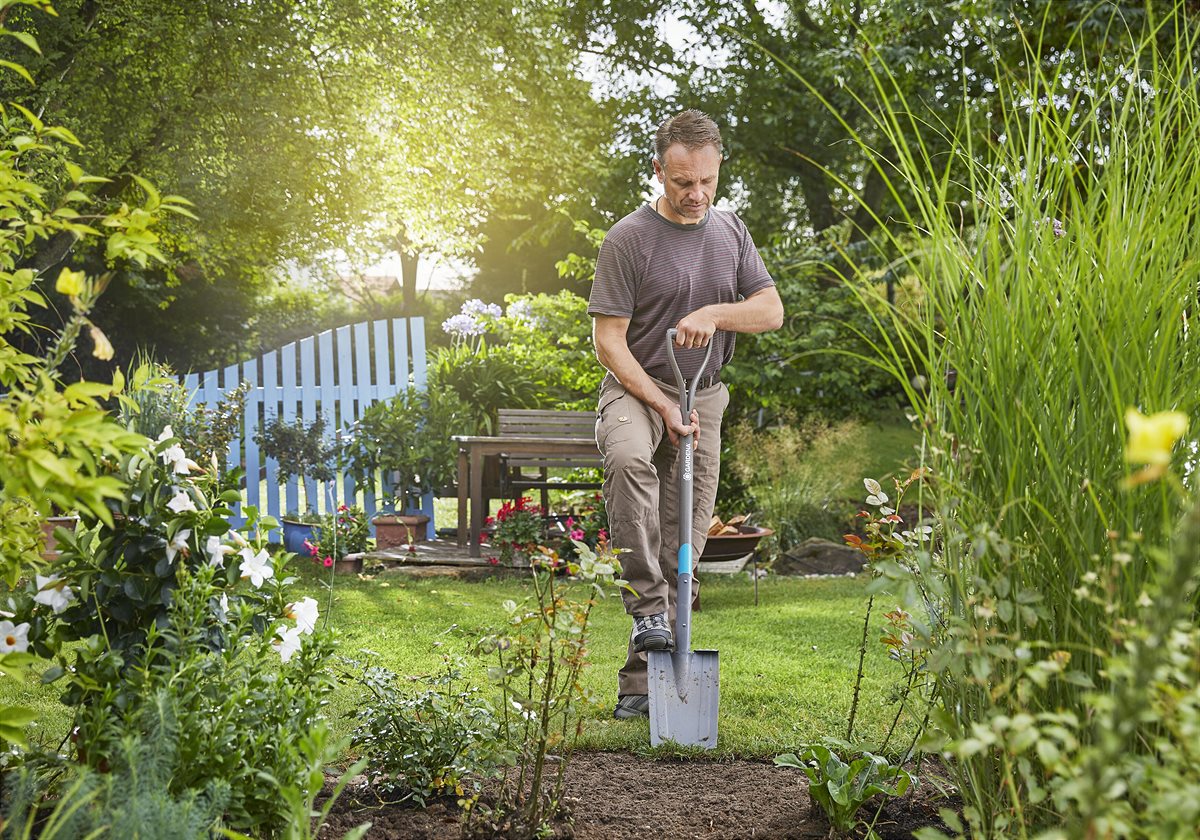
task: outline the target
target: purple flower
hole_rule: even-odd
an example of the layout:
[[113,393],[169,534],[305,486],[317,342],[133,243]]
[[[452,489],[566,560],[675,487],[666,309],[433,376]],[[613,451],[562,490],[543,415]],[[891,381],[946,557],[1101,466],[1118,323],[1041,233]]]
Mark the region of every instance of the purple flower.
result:
[[478,318],[482,316],[497,318],[501,317],[502,311],[498,304],[485,304],[481,299],[472,299],[467,301],[462,305],[461,312],[462,314]]
[[483,324],[474,317],[466,314],[459,314],[450,317],[443,322],[442,327],[444,332],[460,337],[480,335],[485,331]]

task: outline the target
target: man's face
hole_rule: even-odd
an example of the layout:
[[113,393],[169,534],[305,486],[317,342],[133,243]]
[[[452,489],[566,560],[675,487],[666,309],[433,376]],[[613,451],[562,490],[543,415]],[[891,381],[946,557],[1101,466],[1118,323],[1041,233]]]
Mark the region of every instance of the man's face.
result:
[[717,149],[711,145],[690,151],[680,144],[673,144],[667,149],[662,161],[654,160],[654,172],[664,187],[664,209],[660,203],[659,211],[673,221],[685,224],[696,224],[702,220],[713,202],[718,182],[721,157]]

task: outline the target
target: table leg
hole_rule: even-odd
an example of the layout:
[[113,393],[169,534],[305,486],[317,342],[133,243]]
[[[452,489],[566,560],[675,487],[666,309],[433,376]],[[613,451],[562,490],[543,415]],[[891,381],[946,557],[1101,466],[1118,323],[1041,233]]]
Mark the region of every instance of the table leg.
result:
[[458,453],[457,474],[458,505],[457,534],[457,545],[461,548],[467,545],[469,524],[468,517],[468,483],[470,474],[467,450],[461,446]]
[[481,550],[480,539],[484,516],[483,505],[483,455],[481,450],[473,448],[470,454],[470,534],[469,557],[481,557]]

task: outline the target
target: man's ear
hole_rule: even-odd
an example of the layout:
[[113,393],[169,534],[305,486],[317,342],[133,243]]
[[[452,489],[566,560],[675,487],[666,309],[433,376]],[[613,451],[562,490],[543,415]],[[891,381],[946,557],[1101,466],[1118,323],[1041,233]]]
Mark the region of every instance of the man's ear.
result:
[[665,176],[665,171],[657,157],[652,159],[654,172],[660,182],[664,182]]

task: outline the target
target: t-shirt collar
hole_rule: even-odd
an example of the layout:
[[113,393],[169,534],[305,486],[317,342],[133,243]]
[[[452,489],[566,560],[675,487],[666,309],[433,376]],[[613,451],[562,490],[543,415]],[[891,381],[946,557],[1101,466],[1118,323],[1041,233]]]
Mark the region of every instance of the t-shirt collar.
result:
[[673,228],[683,231],[693,231],[701,229],[707,224],[711,213],[711,206],[704,216],[697,224],[683,224],[672,221],[659,213],[654,209],[652,201],[643,206],[652,215],[663,223]]

